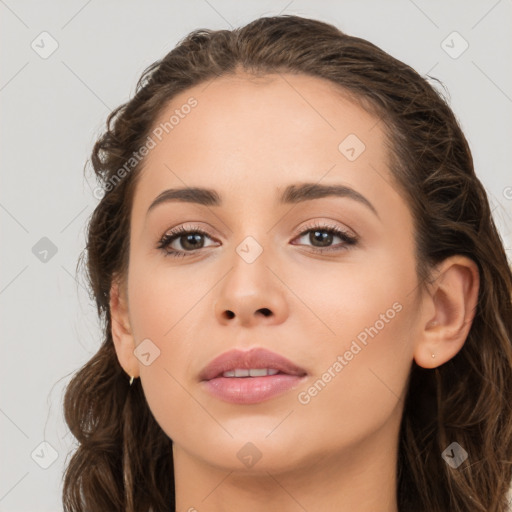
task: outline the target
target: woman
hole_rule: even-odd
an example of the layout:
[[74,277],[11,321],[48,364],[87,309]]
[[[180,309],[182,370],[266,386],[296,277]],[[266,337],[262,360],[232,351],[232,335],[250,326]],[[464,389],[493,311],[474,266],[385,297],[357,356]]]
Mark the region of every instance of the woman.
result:
[[470,148],[452,112],[436,91],[416,72],[367,41],[344,34],[332,25],[292,15],[259,19],[236,31],[196,30],[141,76],[134,98],[114,111],[91,154],[102,197],[88,224],[87,272],[104,326],[104,342],[97,353],[68,385],[64,405],[66,420],[79,445],[66,470],[63,495],[65,511],[308,510],[403,512],[505,511],[511,477],[512,441],[512,339],[511,271],[482,186],[474,172]]

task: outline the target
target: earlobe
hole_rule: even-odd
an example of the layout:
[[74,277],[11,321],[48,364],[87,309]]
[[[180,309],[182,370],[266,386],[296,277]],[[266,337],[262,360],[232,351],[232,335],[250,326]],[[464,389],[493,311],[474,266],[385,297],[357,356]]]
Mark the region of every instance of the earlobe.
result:
[[112,336],[117,356],[120,364],[127,374],[135,377],[139,376],[139,368],[138,361],[134,354],[135,344],[131,328],[127,302],[126,293],[118,281],[113,281],[110,292],[110,307]]
[[429,303],[423,305],[427,316],[420,317],[420,333],[415,347],[414,356],[415,361],[419,366],[430,369],[440,366],[454,357],[462,348],[468,336],[474,317],[478,300],[479,282],[479,274],[478,267],[474,261],[464,256],[457,255],[446,259],[438,267],[438,273],[436,279],[429,287],[429,291],[424,300]]

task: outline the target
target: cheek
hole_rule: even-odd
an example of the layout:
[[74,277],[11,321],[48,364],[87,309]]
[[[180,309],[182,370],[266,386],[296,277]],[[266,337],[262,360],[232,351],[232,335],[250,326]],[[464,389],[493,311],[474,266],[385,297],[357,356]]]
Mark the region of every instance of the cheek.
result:
[[301,322],[315,332],[318,338],[330,346],[335,344],[341,349],[347,341],[359,336],[362,341],[369,336],[367,329],[374,333],[376,327],[379,332],[388,328],[413,293],[416,279],[413,259],[404,257],[400,259],[390,250],[372,254],[372,258],[362,258],[357,254],[353,258],[349,256],[341,262],[331,262],[319,261],[310,263],[306,273],[304,265],[294,263],[287,273],[282,273],[284,281],[291,284],[293,291],[289,296],[291,312],[304,313],[301,317]]
[[[156,421],[170,438],[180,438],[186,436],[187,424],[180,415],[180,411],[191,412],[196,404],[189,393],[187,379],[196,369],[190,368],[197,351],[197,343],[199,331],[198,326],[205,319],[193,320],[200,310],[200,300],[206,296],[212,285],[184,272],[162,268],[157,269],[134,265],[130,269],[128,284],[128,291],[130,299],[130,321],[138,354],[149,353],[149,358],[139,358],[140,377],[148,405]],[[202,415],[200,409],[197,414]]]
[[191,324],[200,302],[211,290],[214,283],[203,279],[194,272],[186,269],[172,268],[163,261],[156,265],[151,266],[143,263],[137,265],[135,261],[130,270],[128,285],[128,291],[130,299],[130,320],[137,341],[146,338],[154,339],[156,343],[167,343],[176,338],[176,332]]
[[315,346],[313,357],[317,360],[318,374],[299,390],[297,396],[301,420],[309,424],[308,432],[318,431],[316,425],[321,418],[339,432],[340,438],[351,439],[354,435],[363,436],[382,425],[402,402],[401,396],[405,389],[412,362],[414,341],[411,337],[415,315],[414,291],[416,283],[416,277],[413,259],[399,258],[395,255],[385,255],[367,266],[338,267],[337,273],[323,274],[321,270],[315,273],[316,285],[307,279],[302,285],[308,304],[329,327],[329,331],[318,322],[318,331],[327,332]]
[[[324,364],[319,373],[297,392],[296,421],[302,423],[304,436],[311,437],[312,444],[321,431],[330,432],[327,443],[334,448],[343,444],[352,445],[376,432],[392,418],[398,423],[401,414],[405,391],[412,360],[412,341],[409,337],[410,327],[410,307],[402,298],[389,309],[374,304],[374,313],[383,313],[385,321],[367,312],[359,313],[356,321],[354,317],[344,316],[346,329],[355,335],[341,334],[334,345],[323,353]],[[343,333],[342,324],[338,323],[339,330]],[[387,300],[380,302],[386,307]]]

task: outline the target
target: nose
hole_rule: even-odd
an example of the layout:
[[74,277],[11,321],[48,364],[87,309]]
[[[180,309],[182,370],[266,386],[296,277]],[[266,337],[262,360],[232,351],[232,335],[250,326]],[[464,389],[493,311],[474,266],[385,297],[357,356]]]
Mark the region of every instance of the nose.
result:
[[289,313],[289,308],[286,296],[286,287],[283,283],[282,277],[278,275],[278,271],[268,266],[268,253],[264,250],[260,256],[250,264],[235,253],[232,267],[219,286],[214,308],[217,320],[224,325],[235,325],[248,327],[260,324],[267,325],[277,325],[284,322]]

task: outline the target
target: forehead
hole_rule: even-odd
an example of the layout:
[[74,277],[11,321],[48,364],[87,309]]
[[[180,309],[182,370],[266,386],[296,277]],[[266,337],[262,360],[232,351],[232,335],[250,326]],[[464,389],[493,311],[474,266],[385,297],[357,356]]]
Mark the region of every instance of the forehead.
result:
[[[174,113],[179,114],[181,110],[186,111],[179,120],[174,116],[172,129],[163,134],[164,139],[172,130],[174,136],[190,136],[189,127],[198,132],[197,124],[201,123],[200,133],[212,140],[220,136],[230,128],[264,128],[254,134],[254,141],[268,141],[268,135],[279,133],[284,136],[287,131],[292,135],[312,135],[312,129],[318,132],[318,138],[329,134],[339,138],[346,129],[363,132],[370,126],[374,127],[378,119],[361,107],[350,92],[328,80],[303,74],[281,73],[255,76],[244,73],[238,73],[216,78],[188,89],[175,96],[162,110],[156,120],[155,126],[163,127],[172,118]],[[197,104],[192,110],[187,105],[192,97]],[[245,131],[239,135],[246,135]]]
[[235,188],[239,194],[245,186],[246,193],[255,196],[263,192],[267,197],[270,188],[283,188],[284,184],[300,180],[313,181],[355,177],[368,181],[367,185],[371,188],[376,185],[375,174],[370,165],[378,165],[382,174],[387,161],[383,133],[378,119],[350,100],[345,92],[330,81],[306,75],[276,74],[259,77],[237,74],[217,78],[190,88],[173,98],[160,112],[150,134],[155,143],[145,160],[139,182],[140,196],[154,195],[170,185],[189,186],[196,184],[229,191]]

